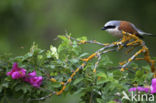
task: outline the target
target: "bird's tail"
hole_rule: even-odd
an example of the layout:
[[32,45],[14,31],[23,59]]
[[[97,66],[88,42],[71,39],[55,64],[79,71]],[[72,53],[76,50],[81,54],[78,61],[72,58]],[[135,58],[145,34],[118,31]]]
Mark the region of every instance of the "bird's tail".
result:
[[147,36],[156,37],[156,35],[151,34],[149,33],[145,33],[144,36]]
[[147,36],[156,37],[156,35],[150,34],[152,33],[147,33],[143,32],[142,35],[143,36]]

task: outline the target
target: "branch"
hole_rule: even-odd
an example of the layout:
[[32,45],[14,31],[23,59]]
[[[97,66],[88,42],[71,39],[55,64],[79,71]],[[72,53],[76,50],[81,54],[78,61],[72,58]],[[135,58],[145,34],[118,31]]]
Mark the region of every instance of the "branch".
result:
[[[132,50],[128,51],[128,53],[132,51],[135,48],[141,46],[142,48],[138,51],[131,57],[125,62],[121,63],[120,62],[121,67],[120,71],[124,71],[124,70],[132,61],[136,59],[137,60],[143,60],[147,61],[150,65],[151,66],[151,70],[154,74],[154,78],[156,78],[156,74],[155,61],[153,60],[151,60],[151,58],[149,54],[149,51],[145,44],[145,42],[135,35],[133,34],[127,33],[123,31],[122,30],[123,38],[121,40],[111,43],[112,44],[107,43],[105,44],[95,41],[78,40],[69,36],[66,35],[67,38],[71,40],[75,40],[76,41],[80,43],[78,44],[87,44],[85,43],[97,44],[103,46],[104,46],[96,51],[92,54],[86,58],[82,59],[83,63],[74,71],[66,82],[59,82],[63,85],[61,90],[59,91],[53,92],[47,96],[36,99],[37,100],[43,100],[55,94],[55,95],[59,95],[62,94],[66,87],[72,80],[74,76],[75,76],[78,71],[84,69],[85,66],[87,65],[88,61],[92,60],[93,58],[98,57],[97,61],[96,62],[94,67],[93,72],[96,72],[96,69],[101,59],[101,55],[112,51],[118,51],[125,47],[132,47]],[[140,58],[135,58],[141,53],[144,53],[144,58]],[[55,78],[53,78],[49,79],[53,82],[56,82]]]
[[103,46],[110,45],[108,43],[104,44],[99,42],[95,40],[85,41],[87,40],[78,40],[68,35],[64,35],[69,39],[74,40],[78,42],[80,44],[84,44],[88,43],[93,44],[97,44]]

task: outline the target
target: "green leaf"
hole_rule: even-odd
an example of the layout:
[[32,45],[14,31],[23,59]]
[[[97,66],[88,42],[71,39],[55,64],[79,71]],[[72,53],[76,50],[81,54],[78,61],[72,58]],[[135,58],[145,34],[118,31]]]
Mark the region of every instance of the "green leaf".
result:
[[117,103],[114,101],[110,101],[107,103]]
[[71,61],[71,63],[75,64],[79,62],[79,60],[74,58],[73,58],[69,61]]
[[86,36],[82,36],[82,37],[76,39],[79,40],[83,40],[87,41],[87,37]]
[[85,92],[82,92],[86,89],[82,87],[80,88],[76,91],[75,91],[73,95],[79,94],[80,96],[80,94]]
[[58,35],[58,38],[62,39],[63,41],[68,42],[69,41],[68,38],[63,35]]
[[113,64],[113,63],[107,55],[106,55],[104,56],[103,56],[100,62],[102,62],[100,64],[101,66],[105,66],[108,65]]
[[101,72],[96,74],[97,77],[101,77],[107,79],[107,75],[105,73]]
[[2,91],[3,87],[0,85],[0,94]]
[[81,58],[88,55],[88,53],[84,53],[80,55],[79,58]]
[[97,73],[96,76],[98,78],[97,81],[97,85],[103,84],[107,82],[108,82],[107,75],[105,73],[101,72],[99,73]]
[[59,56],[57,52],[57,48],[51,45],[50,47],[50,51],[49,49],[46,54],[47,56],[47,58],[52,58],[53,57],[57,59],[59,58]]
[[136,77],[140,78],[143,74],[144,76],[144,71],[142,70],[138,70],[136,73]]
[[82,77],[77,78],[75,81],[74,79],[73,85],[77,85],[80,81],[81,83],[84,78]]
[[40,60],[42,60],[43,59],[43,55],[39,55],[36,57]]
[[51,83],[51,86],[55,88],[57,88],[61,86],[62,85],[58,82],[55,82]]
[[9,84],[8,86],[8,83],[4,83],[3,82],[2,87],[8,88]]
[[96,98],[97,103],[104,103],[104,101],[100,98]]

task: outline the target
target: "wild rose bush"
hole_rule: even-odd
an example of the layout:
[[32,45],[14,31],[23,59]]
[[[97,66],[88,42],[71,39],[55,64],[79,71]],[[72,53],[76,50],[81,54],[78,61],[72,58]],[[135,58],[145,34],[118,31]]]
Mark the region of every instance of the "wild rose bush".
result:
[[[45,50],[41,49],[34,43],[29,52],[22,56],[12,57],[9,55],[1,55],[0,58],[0,102],[4,103],[7,101],[11,101],[15,98],[21,102],[36,103],[40,101],[31,101],[34,99],[46,96],[50,93],[54,91],[58,91],[62,88],[60,82],[65,82],[70,76],[75,69],[82,63],[81,59],[87,57],[91,53],[86,53],[85,50],[87,47],[87,45],[78,45],[77,41],[72,41],[68,39],[64,36],[59,36],[61,42],[58,47],[50,46],[50,50]],[[156,90],[156,79],[152,79],[152,74],[148,65],[138,65],[133,63],[129,66],[129,70],[124,72],[120,72],[120,71],[110,58],[109,58],[107,54],[103,55],[97,69],[96,75],[94,72],[93,74],[93,69],[95,62],[94,60],[90,61],[84,69],[79,71],[74,77],[71,82],[67,86],[67,87],[63,93],[64,95],[68,93],[73,94],[77,94],[81,95],[81,99],[83,103],[108,103],[106,102],[113,103],[131,103],[131,101],[125,100],[121,100],[123,95],[122,96],[122,91],[126,91],[125,92],[130,95],[133,90],[133,92],[140,91],[148,94],[153,93],[155,96]],[[58,81],[52,82],[48,79],[54,78]],[[78,40],[86,40],[86,37],[82,37]],[[94,51],[90,52],[93,53]]]

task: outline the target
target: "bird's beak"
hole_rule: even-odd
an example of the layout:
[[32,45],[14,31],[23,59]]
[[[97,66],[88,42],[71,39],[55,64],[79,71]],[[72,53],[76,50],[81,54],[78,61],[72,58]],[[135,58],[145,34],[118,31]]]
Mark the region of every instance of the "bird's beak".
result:
[[102,27],[101,30],[106,30],[106,28],[104,27]]

